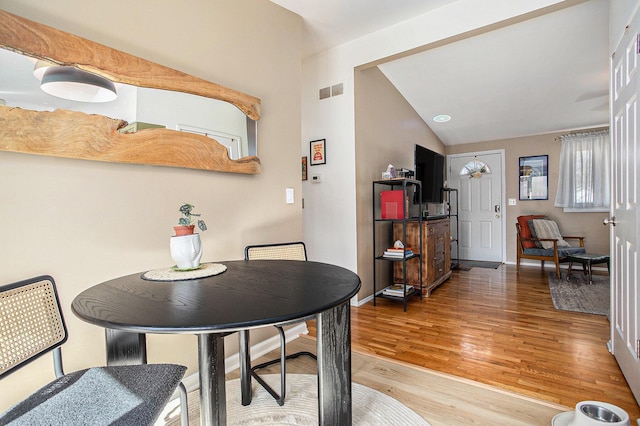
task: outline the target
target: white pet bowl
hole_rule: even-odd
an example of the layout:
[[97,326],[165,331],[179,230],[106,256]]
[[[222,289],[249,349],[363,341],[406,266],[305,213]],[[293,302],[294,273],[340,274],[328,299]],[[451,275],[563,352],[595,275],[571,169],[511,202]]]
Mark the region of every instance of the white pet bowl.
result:
[[622,409],[614,405],[603,402],[595,401],[583,401],[576,404],[576,409],[572,412],[561,413],[555,416],[552,421],[552,426],[630,426],[630,422],[628,413]]

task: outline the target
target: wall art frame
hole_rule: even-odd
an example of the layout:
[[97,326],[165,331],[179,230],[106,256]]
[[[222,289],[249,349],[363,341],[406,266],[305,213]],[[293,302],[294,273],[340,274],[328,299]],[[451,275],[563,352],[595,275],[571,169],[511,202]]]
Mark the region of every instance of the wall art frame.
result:
[[312,166],[317,165],[326,164],[326,139],[320,139],[316,140],[310,142],[310,165]]
[[302,156],[301,167],[302,167],[301,172],[302,170],[302,181],[304,181],[308,180],[308,157],[306,156]]
[[533,156],[519,157],[519,200],[548,200],[548,155]]

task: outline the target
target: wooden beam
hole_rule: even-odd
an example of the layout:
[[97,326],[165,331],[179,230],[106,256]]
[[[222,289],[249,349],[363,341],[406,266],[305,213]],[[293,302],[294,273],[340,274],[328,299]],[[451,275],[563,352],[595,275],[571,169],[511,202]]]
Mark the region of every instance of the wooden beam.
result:
[[51,112],[42,112],[4,106],[0,106],[0,150],[15,152],[97,161],[179,167],[224,172],[252,174],[260,173],[260,160],[253,156],[231,161],[225,147],[213,139],[202,135],[163,129],[148,129],[128,134],[117,132],[128,122],[99,115],[93,115],[67,110],[58,110]]

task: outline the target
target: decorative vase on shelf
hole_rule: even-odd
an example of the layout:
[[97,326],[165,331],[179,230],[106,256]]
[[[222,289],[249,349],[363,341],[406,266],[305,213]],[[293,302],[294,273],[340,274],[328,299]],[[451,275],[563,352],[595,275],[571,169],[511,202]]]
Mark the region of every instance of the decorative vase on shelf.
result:
[[178,269],[197,269],[200,265],[200,260],[202,256],[202,248],[199,234],[193,234],[172,236],[170,240],[170,246],[171,256]]

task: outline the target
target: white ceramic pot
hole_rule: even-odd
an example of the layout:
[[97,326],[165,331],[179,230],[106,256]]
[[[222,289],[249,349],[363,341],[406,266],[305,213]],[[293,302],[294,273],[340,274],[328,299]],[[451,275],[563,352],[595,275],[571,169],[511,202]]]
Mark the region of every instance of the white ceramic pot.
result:
[[202,248],[199,234],[195,233],[195,234],[176,236],[172,236],[170,240],[170,246],[171,256],[179,269],[191,269],[199,267],[202,254]]

